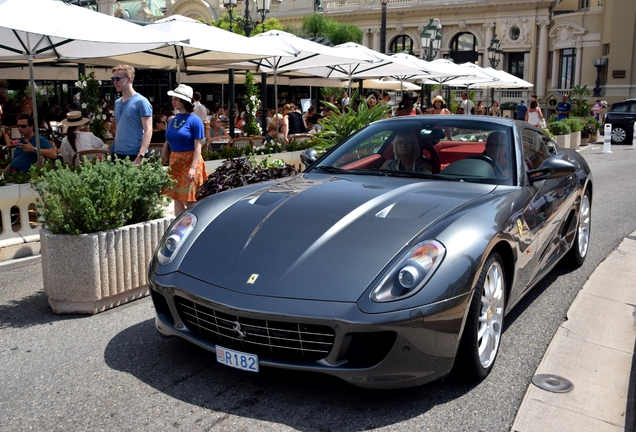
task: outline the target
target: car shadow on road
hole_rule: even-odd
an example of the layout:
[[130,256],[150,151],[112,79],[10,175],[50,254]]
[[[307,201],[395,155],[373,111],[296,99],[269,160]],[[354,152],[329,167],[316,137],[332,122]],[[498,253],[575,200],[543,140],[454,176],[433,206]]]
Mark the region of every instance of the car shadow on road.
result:
[[477,385],[458,381],[453,378],[419,387],[398,390],[378,391],[355,388],[336,378],[321,374],[264,368],[256,374],[233,369],[217,363],[214,354],[179,338],[162,339],[154,327],[154,320],[147,320],[124,330],[110,340],[104,354],[105,362],[111,368],[131,375],[155,389],[178,400],[214,411],[286,425],[297,430],[364,430],[385,426],[419,416],[435,407],[460,397],[471,391]]
[[0,304],[0,329],[7,328],[26,328],[34,326],[49,324],[54,322],[71,319],[85,318],[91,315],[78,315],[74,314],[64,315],[58,315],[53,312],[48,303],[48,299],[44,291],[41,290],[27,296],[16,300],[11,300],[4,304]]

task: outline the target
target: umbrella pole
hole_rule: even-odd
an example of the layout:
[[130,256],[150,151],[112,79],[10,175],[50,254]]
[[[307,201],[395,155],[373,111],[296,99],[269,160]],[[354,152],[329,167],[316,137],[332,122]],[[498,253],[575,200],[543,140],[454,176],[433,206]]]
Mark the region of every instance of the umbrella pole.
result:
[[33,62],[33,55],[31,51],[30,40],[30,36],[27,32],[27,47],[29,54],[28,58],[29,66],[31,93],[33,110],[34,126],[35,137],[36,141],[36,145],[37,163],[39,164],[41,155],[40,148],[39,124],[38,120],[37,111],[37,101],[36,97],[34,77]]
[[181,63],[177,62],[177,77],[178,85],[182,84],[181,83],[181,77],[180,64]]
[[[279,119],[278,113],[279,115],[278,108],[278,97],[277,76],[277,68],[274,68],[274,87],[275,91],[274,100],[274,107],[276,115],[275,118],[277,119],[276,124],[276,138],[278,141],[280,135],[279,128],[279,124],[278,117]],[[285,143],[281,143],[284,149],[284,147]]]

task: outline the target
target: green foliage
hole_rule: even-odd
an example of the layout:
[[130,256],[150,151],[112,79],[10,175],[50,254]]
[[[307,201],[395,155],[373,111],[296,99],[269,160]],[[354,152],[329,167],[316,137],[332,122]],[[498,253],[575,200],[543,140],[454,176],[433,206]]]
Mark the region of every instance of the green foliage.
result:
[[556,114],[552,114],[547,120],[547,123],[548,125],[552,123],[557,122],[557,116]]
[[349,42],[362,43],[363,31],[356,25],[347,23],[340,23],[332,18],[326,18],[323,14],[317,13],[303,17],[302,31],[305,36],[324,37],[330,40],[335,46],[344,43]]
[[[316,133],[312,142],[317,151],[322,151],[327,149],[339,142],[358,130],[375,121],[387,117],[391,110],[391,106],[387,104],[378,104],[371,108],[369,108],[365,100],[361,99],[357,111],[346,107],[342,111],[333,104],[323,101],[324,104],[333,110],[331,115],[322,119],[321,124],[322,128],[320,132]],[[358,96],[358,91],[356,90],[353,95],[351,100],[355,100]]]
[[343,88],[339,87],[322,87],[321,90],[321,97],[325,99],[329,99],[328,98],[333,96],[336,100],[342,96],[343,94]]
[[[227,147],[223,147],[221,151],[207,152],[202,153],[203,161],[235,158],[239,158],[244,156],[263,155],[280,153],[284,150],[281,145],[277,143],[270,143],[256,149],[247,147],[240,149]],[[293,137],[292,136],[292,141],[285,147],[285,151],[293,151],[304,150],[313,146],[311,140],[300,142],[293,141]]]
[[163,216],[163,208],[168,204],[168,199],[163,193],[173,182],[167,170],[163,169],[160,162],[145,162],[138,167],[128,160],[114,162],[106,161],[97,161],[93,163],[86,163],[74,168],[62,165],[60,161],[56,161],[53,169],[45,170],[31,180],[31,187],[39,194],[37,205],[44,227],[56,234],[83,234],[119,228],[126,225],[147,221]]
[[573,117],[569,117],[561,121],[561,123],[566,123],[569,127],[572,133],[573,132],[579,132],[583,130],[584,124],[583,120],[578,118]]
[[106,115],[102,113],[100,94],[101,81],[97,80],[93,70],[88,76],[80,75],[80,79],[74,85],[80,89],[80,101],[83,114],[89,119],[89,125],[92,133],[97,137],[103,140],[106,128],[105,125]]
[[590,96],[591,92],[588,90],[587,85],[581,86],[574,85],[571,89],[569,96],[572,106],[572,115],[583,117],[589,114],[589,109],[587,105],[587,99],[584,98],[584,96]]
[[588,117],[583,120],[584,124],[583,128],[581,131],[581,138],[588,138],[592,136],[597,136],[597,131],[600,126],[600,122],[592,117]]
[[262,136],[262,130],[260,125],[257,120],[258,113],[260,102],[260,92],[258,88],[254,83],[253,73],[247,70],[245,80],[245,95],[246,101],[245,124],[243,127],[244,132],[249,136]]
[[[277,19],[273,18],[266,19],[263,24],[255,26],[251,32],[251,36],[272,30],[283,30],[283,28]],[[230,18],[228,13],[224,12],[220,18],[216,20],[212,20],[209,25],[217,27],[230,32]],[[243,26],[239,23],[234,22],[232,25],[232,32],[238,34],[245,36],[245,32],[243,30]],[[236,15],[234,12],[233,14],[234,18]]]
[[569,126],[566,122],[562,121],[557,121],[559,122],[555,122],[548,124],[548,130],[554,135],[567,135],[571,133],[571,130]]

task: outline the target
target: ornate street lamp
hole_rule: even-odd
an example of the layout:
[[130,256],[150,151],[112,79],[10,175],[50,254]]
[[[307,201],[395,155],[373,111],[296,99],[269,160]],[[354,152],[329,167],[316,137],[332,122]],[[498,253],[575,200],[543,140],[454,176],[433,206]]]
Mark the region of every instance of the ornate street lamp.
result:
[[442,26],[440,21],[437,17],[433,19],[430,19],[429,23],[423,30],[420,35],[422,50],[422,60],[431,61],[435,58],[441,47],[442,33]]
[[386,51],[386,11],[388,0],[381,0],[381,18],[380,41],[380,52],[384,54]]
[[597,70],[597,77],[595,82],[595,86],[593,90],[593,96],[596,97],[600,97],[600,90],[601,92],[600,83],[601,85],[600,75],[601,71],[606,64],[607,64],[608,59],[606,58],[593,58],[592,61]]
[[500,47],[500,41],[495,34],[491,41],[490,45],[487,50],[488,52],[488,57],[490,64],[493,69],[496,69],[501,59],[501,56],[503,52]]
[[264,23],[265,17],[270,10],[271,0],[256,0],[256,9],[258,14],[260,14],[261,18],[260,22],[253,20],[250,14],[249,7],[249,0],[245,0],[245,6],[244,17],[233,17],[233,11],[237,4],[237,0],[224,0],[224,7],[228,10],[230,22],[230,31],[233,31],[232,23],[235,22],[239,24],[244,31],[246,36],[250,37],[252,30],[258,25]]

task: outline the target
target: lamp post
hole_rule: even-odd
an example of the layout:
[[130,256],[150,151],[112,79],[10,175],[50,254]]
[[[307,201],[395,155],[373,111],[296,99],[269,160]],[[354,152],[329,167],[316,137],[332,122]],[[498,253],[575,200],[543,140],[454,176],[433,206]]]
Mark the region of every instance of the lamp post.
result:
[[605,65],[606,65],[608,60],[607,58],[601,58],[593,58],[592,61],[597,70],[597,77],[595,82],[595,86],[593,90],[593,96],[596,97],[600,97],[600,90],[601,92],[600,83],[601,85],[600,75],[601,71]]
[[384,54],[386,51],[386,9],[388,0],[381,0],[381,18],[380,41],[380,52]]
[[[442,33],[442,26],[440,21],[437,17],[429,21],[428,25],[426,25],[420,35],[421,41],[421,50],[422,60],[431,61],[436,57],[441,47]],[[430,106],[431,92],[431,85],[427,84],[427,106]]]
[[[250,37],[252,30],[261,23],[264,29],[264,23],[266,14],[270,12],[271,0],[255,0],[257,12],[261,18],[260,22],[253,20],[250,14],[249,7],[249,0],[245,0],[245,6],[244,17],[233,17],[233,11],[237,4],[237,0],[223,0],[224,7],[228,10],[230,27],[230,31],[233,31],[232,23],[235,22],[241,25],[246,36]],[[234,91],[234,70],[229,68],[228,75],[229,101],[229,124],[230,136],[234,138],[234,130],[235,120],[237,113],[234,107],[235,102]],[[262,111],[261,118],[264,126],[267,113],[266,106],[266,91],[262,103]],[[262,88],[266,88],[266,84],[264,85],[266,74],[262,73]]]
[[500,47],[500,41],[495,34],[491,41],[489,46],[487,50],[488,52],[488,57],[490,64],[493,69],[497,69],[496,68],[500,62],[503,51]]

